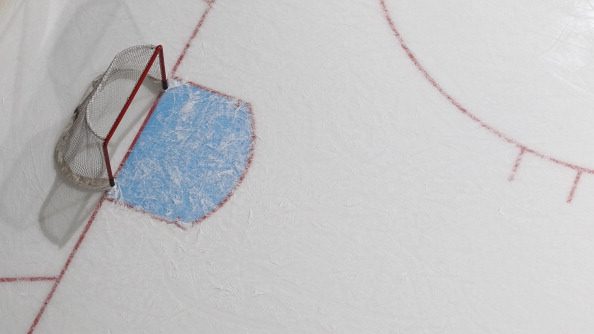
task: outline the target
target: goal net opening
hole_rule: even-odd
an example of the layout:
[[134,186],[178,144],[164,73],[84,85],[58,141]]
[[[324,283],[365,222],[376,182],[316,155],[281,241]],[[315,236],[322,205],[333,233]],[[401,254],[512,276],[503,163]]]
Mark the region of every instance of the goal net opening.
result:
[[[59,139],[55,151],[55,159],[59,172],[68,180],[79,186],[90,189],[101,190],[107,189],[115,185],[114,173],[109,148],[109,144],[142,86],[146,86],[156,98],[162,90],[167,89],[167,83],[162,46],[144,45],[129,47],[117,54],[105,72],[94,80],[81,102],[76,108],[71,120]],[[158,89],[154,89],[156,85],[160,85]]]

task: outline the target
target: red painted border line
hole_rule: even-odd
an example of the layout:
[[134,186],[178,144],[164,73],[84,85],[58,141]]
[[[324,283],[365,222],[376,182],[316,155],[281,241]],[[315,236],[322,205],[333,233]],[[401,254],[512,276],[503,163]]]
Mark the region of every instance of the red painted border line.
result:
[[520,147],[519,152],[514,162],[514,164],[512,168],[512,170],[508,178],[508,182],[509,180],[510,182],[514,180],[517,173],[517,171],[522,161],[524,154],[525,156],[526,151],[525,147]]
[[170,77],[174,77],[176,74],[179,67],[183,61],[193,41],[196,37],[201,28],[205,21],[210,11],[214,7],[215,0],[210,0],[212,1],[207,2],[208,7],[203,13],[199,21],[195,27],[185,45],[174,66],[171,72]]
[[582,175],[582,171],[578,171],[574,180],[569,194],[566,201],[567,203],[571,203],[575,195],[576,190],[579,183]]
[[[173,221],[157,215],[152,214],[125,201],[115,199],[107,198],[105,199],[111,202],[123,206],[148,215],[157,220],[168,224],[172,224],[179,228],[184,229],[199,224],[213,215],[228,202],[235,192],[243,182],[252,164],[255,150],[256,140],[256,127],[254,114],[251,104],[235,97],[223,93],[191,81],[185,81],[178,77],[174,77],[175,80],[183,81],[189,84],[218,95],[235,100],[246,105],[250,118],[252,134],[246,165],[239,179],[232,189],[223,200],[208,213],[206,215],[195,221],[190,223],[181,223],[178,221]],[[145,123],[137,134],[129,151],[120,165],[120,169],[122,168],[124,163],[136,142],[146,123]],[[156,103],[151,112],[153,112],[156,105]],[[147,122],[150,117],[147,117]]]
[[[182,51],[178,57],[174,66],[171,72],[170,77],[176,80],[179,80],[179,78],[175,76],[176,71],[183,61],[193,41],[196,37],[198,33],[203,25],[206,18],[210,11],[213,7],[215,0],[211,0],[208,4],[207,8],[202,14],[198,22],[194,28]],[[133,140],[132,143],[121,162],[116,172],[116,176],[120,172],[125,162],[128,158],[145,126],[146,126],[154,111],[162,94],[162,92],[154,102],[148,114],[145,118],[139,130]],[[218,94],[225,95],[220,93]]]
[[539,158],[553,163],[573,170],[581,174],[582,173],[594,174],[594,169],[577,165],[573,163],[567,162],[531,148],[515,139],[503,133],[479,118],[479,117],[470,111],[444,89],[422,64],[417,57],[409,47],[398,29],[384,0],[378,0],[384,16],[398,43],[409,59],[417,69],[432,86],[460,112],[465,115],[481,127],[493,134],[502,140],[517,147],[523,148],[526,153],[530,153]]
[[[68,269],[72,260],[77,252],[93,222],[98,212],[106,198],[105,192],[104,194],[93,211],[78,239],[60,273],[57,277],[53,286],[50,292],[47,296],[31,325],[30,330],[26,333],[33,333],[39,322],[47,306],[52,299],[64,275]],[[131,151],[141,133],[148,122],[148,120],[152,114],[162,94],[161,92],[157,97],[153,103],[139,130],[136,134],[120,165],[116,174],[120,170]]]
[[64,265],[59,274],[56,278],[52,288],[49,293],[46,297],[40,309],[36,315],[27,333],[33,333],[39,322],[47,306],[53,297],[61,281],[69,267],[75,255],[78,251],[90,228],[93,223],[98,212],[101,207],[103,202],[104,195],[99,201],[92,213],[78,239],[70,253]]
[[196,87],[207,91],[211,93],[215,94],[231,99],[236,100],[240,103],[242,103],[249,104],[249,103],[238,98],[222,92],[218,90],[211,88],[205,86],[193,81],[184,79],[177,76],[173,79],[183,83],[187,83],[192,85]]
[[[70,265],[74,257],[79,249],[95,219],[98,212],[106,198],[105,193],[93,211],[78,239],[59,274],[56,278],[53,286],[35,317],[27,333],[30,334],[34,332],[40,321],[48,305],[52,299],[55,293]],[[212,6],[215,0],[211,0],[209,6],[203,13],[184,49],[178,58],[174,67],[171,78],[183,60],[187,51],[189,48],[193,39],[195,38]],[[143,129],[142,127],[140,128],[134,139],[120,166],[122,166]],[[145,119],[142,126],[146,125],[150,116],[150,114]],[[153,105],[153,110],[157,103],[161,95],[160,94]],[[152,113],[152,110],[148,112]]]
[[115,199],[111,198],[106,198],[106,201],[108,201],[116,205],[122,206],[134,211],[147,215],[156,220],[167,224],[171,224],[183,230],[185,230],[188,228],[181,223],[176,221],[171,221],[157,215],[155,215],[140,208],[138,208],[122,200]]
[[233,188],[221,202],[210,212],[200,219],[192,223],[192,226],[199,224],[213,215],[221,209],[230,199],[243,182],[246,176],[252,165],[254,157],[255,152],[256,138],[256,131],[255,118],[253,112],[252,107],[250,103],[245,102],[246,105],[251,118],[252,136],[250,146],[248,159],[245,167],[242,174],[237,182]]
[[24,282],[37,282],[50,281],[54,281],[58,278],[55,276],[34,276],[32,277],[0,277],[0,283]]

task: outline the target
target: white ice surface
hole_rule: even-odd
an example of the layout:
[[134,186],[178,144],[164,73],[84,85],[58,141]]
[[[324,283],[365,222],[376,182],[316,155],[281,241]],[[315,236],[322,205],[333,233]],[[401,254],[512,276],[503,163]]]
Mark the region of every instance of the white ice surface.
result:
[[0,331],[3,333],[26,333],[41,304],[51,289],[53,282],[20,282],[2,283],[0,286],[0,321],[1,327]]
[[[188,332],[249,333],[591,333],[594,329],[594,261],[594,179],[584,172],[572,202],[565,203],[577,171],[528,154],[524,156],[512,183],[507,180],[519,151],[462,114],[432,87],[406,56],[391,31],[379,1],[242,1],[217,0],[179,70],[178,76],[251,102],[255,115],[257,139],[254,162],[242,186],[222,209],[197,227],[184,231],[111,203],[104,204],[39,323],[37,333],[98,333],[113,332],[184,333]],[[592,11],[585,1],[460,1],[456,3],[388,0],[386,4],[410,48],[441,85],[478,116],[507,135],[549,156],[587,168],[594,167],[592,151],[594,117],[590,111],[594,36],[591,32]],[[91,78],[117,50],[137,42],[163,42],[170,68],[207,4],[181,0],[150,5],[139,1],[122,8],[110,0],[95,6],[79,3],[43,5],[32,1],[0,3],[0,38],[1,94],[0,125],[0,175],[3,185],[13,180],[12,168],[23,160],[33,162],[21,171],[30,181],[5,188],[0,207],[18,207],[25,196],[42,199],[53,180],[50,151],[59,130]],[[30,216],[15,220],[4,211],[0,213],[0,268],[2,275],[57,275],[79,232],[60,248],[43,236],[33,209]],[[26,327],[39,306],[27,303],[18,324],[2,317],[0,327],[15,333]],[[130,16],[127,20],[109,19],[113,14]],[[105,30],[89,28],[102,24]]]
[[[71,247],[56,248],[45,240],[39,228],[39,211],[56,177],[53,165],[53,148],[58,136],[93,78],[103,71],[117,52],[130,45],[149,43],[164,43],[171,54],[167,59],[168,68],[172,67],[196,21],[206,7],[204,3],[189,2],[172,6],[162,2],[147,6],[142,3],[123,3],[119,1],[56,1],[49,5],[28,1],[7,3],[15,9],[0,16],[2,31],[0,60],[3,74],[0,80],[3,104],[0,117],[2,143],[0,147],[0,182],[5,189],[12,189],[0,195],[0,217],[3,227],[0,231],[0,251],[3,255],[0,260],[0,275],[31,274],[42,274],[60,269],[63,256]],[[168,24],[175,19],[176,25]]]

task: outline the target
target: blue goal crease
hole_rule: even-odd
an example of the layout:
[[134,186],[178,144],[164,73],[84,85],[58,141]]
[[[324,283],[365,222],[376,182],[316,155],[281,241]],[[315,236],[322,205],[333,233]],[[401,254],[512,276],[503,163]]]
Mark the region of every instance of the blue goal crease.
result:
[[184,84],[165,91],[159,101],[153,114],[140,135],[135,146],[117,177],[117,191],[110,192],[109,196],[115,200],[124,202],[133,207],[168,220],[189,223],[200,220],[214,210],[228,197],[239,182],[249,162],[253,139],[252,116],[247,103],[189,84]]

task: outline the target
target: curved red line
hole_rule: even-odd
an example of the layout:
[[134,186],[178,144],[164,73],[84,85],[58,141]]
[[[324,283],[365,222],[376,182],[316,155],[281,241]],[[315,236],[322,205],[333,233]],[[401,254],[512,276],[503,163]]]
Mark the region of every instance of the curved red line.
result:
[[[254,113],[250,103],[219,91],[202,85],[192,81],[186,80],[174,75],[173,79],[186,83],[215,94],[235,100],[239,103],[244,103],[247,107],[247,111],[250,117],[251,135],[251,141],[246,164],[239,178],[230,191],[214,208],[203,216],[194,221],[186,223],[182,223],[178,221],[165,218],[148,212],[138,207],[136,207],[122,200],[116,200],[106,197],[108,201],[134,210],[138,212],[146,214],[154,219],[168,224],[172,224],[181,229],[186,229],[201,223],[219,211],[232,197],[243,182],[246,177],[248,172],[252,165],[256,146],[256,123]],[[132,150],[146,123],[142,126],[122,162],[118,171],[122,168]],[[156,101],[149,114],[152,114],[158,101]],[[147,123],[150,116],[146,116]]]
[[400,46],[406,54],[409,59],[417,69],[433,87],[455,107],[459,111],[483,128],[490,132],[504,141],[517,147],[524,152],[532,154],[537,157],[576,171],[584,173],[594,174],[594,169],[577,165],[573,163],[567,162],[554,157],[531,148],[515,139],[505,134],[482,120],[476,115],[470,111],[444,89],[429,73],[409,47],[396,26],[386,5],[385,0],[379,0],[384,16],[390,27]]

